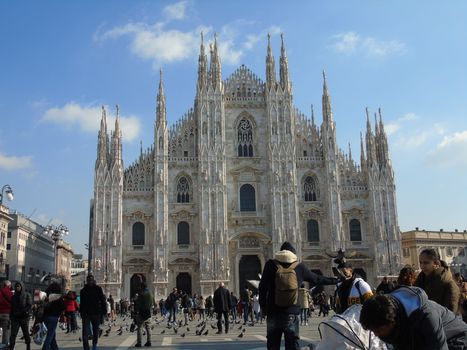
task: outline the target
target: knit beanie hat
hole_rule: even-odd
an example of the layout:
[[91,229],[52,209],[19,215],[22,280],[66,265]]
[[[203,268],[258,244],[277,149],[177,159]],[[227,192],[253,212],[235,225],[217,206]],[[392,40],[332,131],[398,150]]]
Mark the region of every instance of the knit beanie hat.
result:
[[295,254],[296,252],[295,248],[294,248],[290,242],[286,241],[285,241],[280,248],[280,250],[287,250]]

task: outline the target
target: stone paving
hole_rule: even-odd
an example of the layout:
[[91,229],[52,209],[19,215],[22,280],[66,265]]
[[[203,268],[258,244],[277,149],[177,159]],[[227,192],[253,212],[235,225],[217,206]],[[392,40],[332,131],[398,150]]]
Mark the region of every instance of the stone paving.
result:
[[[166,350],[175,349],[221,349],[225,350],[236,349],[242,349],[249,350],[266,348],[266,323],[243,327],[239,324],[232,324],[229,334],[215,334],[217,330],[215,320],[208,320],[203,333],[208,331],[208,335],[196,335],[198,321],[191,321],[188,326],[179,327],[176,334],[173,328],[168,329],[165,321],[157,323],[161,318],[153,317],[151,325],[152,346],[145,349],[162,349]],[[106,350],[111,349],[124,350],[133,348],[136,342],[136,332],[132,333],[124,329],[131,324],[130,318],[119,318],[106,337],[105,332],[109,327],[107,322],[103,327],[104,332],[99,340],[98,349]],[[309,325],[300,327],[300,343],[303,348],[312,341],[319,340],[318,324],[325,319],[314,314],[309,321]],[[58,329],[57,338],[59,349],[82,349],[81,336],[81,329],[76,333],[66,334],[64,330]],[[25,348],[23,340],[17,339],[16,350]],[[122,326],[124,331],[119,336],[117,331]],[[33,344],[32,349],[41,349],[38,345]],[[143,344],[147,338],[143,335]]]

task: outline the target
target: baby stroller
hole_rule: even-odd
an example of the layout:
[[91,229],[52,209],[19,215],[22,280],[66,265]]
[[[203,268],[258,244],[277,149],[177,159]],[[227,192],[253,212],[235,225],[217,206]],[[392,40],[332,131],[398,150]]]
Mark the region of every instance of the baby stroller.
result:
[[364,330],[359,321],[361,309],[361,305],[356,304],[347,309],[343,314],[333,316],[328,320],[321,322],[318,328],[321,340],[318,344],[310,344],[310,348],[314,350],[388,350],[384,342],[383,342],[370,331]]

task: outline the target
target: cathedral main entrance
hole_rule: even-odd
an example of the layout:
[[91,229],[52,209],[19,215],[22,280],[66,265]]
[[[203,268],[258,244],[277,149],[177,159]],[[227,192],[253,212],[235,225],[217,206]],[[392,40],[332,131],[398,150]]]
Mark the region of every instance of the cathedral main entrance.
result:
[[137,293],[140,291],[142,282],[146,282],[146,278],[144,274],[138,273],[132,276],[130,280],[130,296],[132,299],[135,295]]
[[239,265],[239,291],[241,291],[247,287],[251,289],[252,287],[251,285],[247,285],[247,280],[259,280],[259,274],[261,274],[261,264],[260,260],[257,255],[243,255],[240,260]]
[[177,274],[176,281],[176,286],[177,290],[180,290],[185,292],[191,295],[192,291],[192,283],[190,274],[185,272],[184,272]]

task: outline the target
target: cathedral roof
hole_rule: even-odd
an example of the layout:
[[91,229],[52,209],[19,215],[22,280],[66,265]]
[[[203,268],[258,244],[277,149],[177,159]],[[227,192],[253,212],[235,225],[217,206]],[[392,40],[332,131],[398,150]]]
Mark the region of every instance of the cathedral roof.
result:
[[224,82],[224,86],[225,96],[231,98],[250,98],[263,97],[265,90],[265,83],[254,73],[248,68],[242,64],[239,68],[230,75]]

